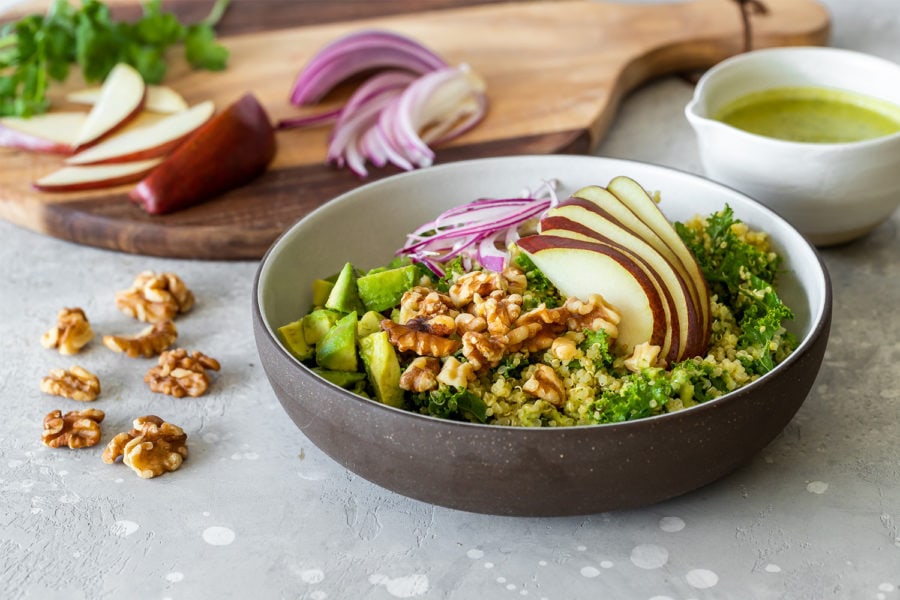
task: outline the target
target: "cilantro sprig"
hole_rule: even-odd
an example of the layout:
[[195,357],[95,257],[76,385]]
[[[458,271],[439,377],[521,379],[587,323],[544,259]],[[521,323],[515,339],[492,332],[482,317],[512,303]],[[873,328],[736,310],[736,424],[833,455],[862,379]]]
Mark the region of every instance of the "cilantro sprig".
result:
[[166,51],[175,44],[183,44],[186,59],[194,69],[221,70],[225,68],[229,51],[216,41],[215,28],[231,0],[216,0],[208,16],[197,24],[183,25],[173,13],[162,11],[161,0],[147,0],[142,4],[143,14],[137,21],[131,22],[113,20],[108,6],[98,0],[83,0],[78,9],[66,0],[55,0],[45,15],[34,14],[0,27],[0,116],[29,116],[45,112],[50,107],[46,92],[53,81],[64,81],[68,76],[72,64],[78,65],[86,82],[102,81],[117,63],[125,62],[137,69],[147,83],[160,83],[167,72]]

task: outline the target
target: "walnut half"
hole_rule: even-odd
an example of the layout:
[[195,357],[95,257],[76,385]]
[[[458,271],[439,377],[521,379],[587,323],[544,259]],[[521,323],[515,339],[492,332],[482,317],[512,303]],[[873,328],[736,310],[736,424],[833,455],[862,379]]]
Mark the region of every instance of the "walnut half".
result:
[[183,348],[166,351],[159,356],[158,365],[148,370],[144,379],[152,391],[166,394],[179,398],[186,396],[197,397],[203,395],[208,389],[210,378],[207,369],[217,371],[221,368],[219,362],[215,359],[196,351],[190,354]]
[[152,271],[144,271],[137,275],[131,288],[119,291],[115,295],[115,302],[120,311],[141,321],[153,323],[174,319],[176,315],[187,312],[194,305],[194,296],[181,279],[173,273],[156,273]]
[[154,415],[147,415],[134,419],[132,431],[117,434],[107,445],[102,455],[102,460],[108,464],[113,464],[119,456],[123,456],[123,463],[131,468],[142,478],[148,479],[176,470],[181,466],[188,453],[186,442],[187,436],[181,428]]
[[71,355],[78,353],[85,345],[93,339],[94,333],[84,312],[81,308],[63,308],[58,313],[56,325],[43,334],[41,341],[42,346],[49,349],[54,348],[58,350],[60,354]]
[[49,374],[41,380],[40,387],[41,391],[45,393],[72,399],[77,401],[88,402],[95,400],[101,392],[99,377],[77,365],[68,370],[60,369],[52,369]]
[[60,410],[55,410],[47,414],[43,421],[42,442],[49,447],[56,448],[66,446],[73,449],[95,446],[99,441],[101,436],[100,422],[105,418],[105,413],[97,409],[87,409],[80,411],[72,411],[63,415]]
[[132,358],[143,357],[148,358],[158,355],[174,344],[178,336],[177,330],[172,320],[165,320],[154,324],[144,329],[136,335],[131,336],[103,335],[103,342],[106,347],[116,352],[122,352]]

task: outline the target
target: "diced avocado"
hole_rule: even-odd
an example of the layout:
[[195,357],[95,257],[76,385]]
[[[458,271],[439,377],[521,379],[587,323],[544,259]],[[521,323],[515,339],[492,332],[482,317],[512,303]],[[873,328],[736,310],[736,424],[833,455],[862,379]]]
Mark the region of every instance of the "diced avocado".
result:
[[375,311],[368,311],[361,316],[357,325],[357,332],[360,339],[381,330],[381,321],[384,320],[384,316],[380,313]]
[[315,351],[314,347],[307,343],[304,333],[303,323],[303,319],[298,320],[284,325],[278,329],[278,333],[282,341],[287,348],[294,356],[300,360],[305,360],[310,358],[314,355]]
[[317,344],[320,341],[327,331],[331,329],[340,318],[340,314],[335,311],[323,308],[314,310],[302,318],[303,326],[303,331],[306,342],[311,345]]
[[359,351],[370,383],[375,392],[376,399],[385,404],[400,408],[404,405],[404,392],[399,386],[401,371],[399,361],[395,349],[391,344],[387,332],[380,331],[359,339]]
[[356,271],[352,264],[348,262],[341,271],[323,306],[327,308],[339,311],[343,313],[355,312],[362,313],[365,309],[359,297],[357,286],[357,278]]
[[417,277],[417,269],[414,264],[401,267],[369,273],[357,279],[358,295],[367,310],[382,311],[396,306],[400,301],[404,293],[415,285]]
[[339,319],[332,328],[328,330],[316,346],[316,361],[319,367],[331,370],[342,371],[357,371],[357,333],[356,329],[357,321],[357,313],[354,311]]
[[313,298],[312,303],[314,307],[320,307],[324,306],[334,286],[334,282],[323,279],[317,279],[313,281],[312,288],[312,292]]
[[357,383],[366,379],[366,374],[362,372],[352,371],[338,371],[325,369],[317,367],[312,370],[327,380],[343,388],[352,389]]

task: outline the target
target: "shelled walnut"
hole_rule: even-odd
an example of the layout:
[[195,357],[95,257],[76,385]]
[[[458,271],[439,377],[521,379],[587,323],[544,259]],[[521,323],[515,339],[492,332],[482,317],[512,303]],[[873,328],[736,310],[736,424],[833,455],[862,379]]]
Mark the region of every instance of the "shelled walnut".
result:
[[165,421],[156,415],[148,415],[134,419],[132,431],[117,434],[107,445],[102,454],[102,460],[108,464],[113,464],[119,456],[123,456],[123,463],[131,468],[142,478],[152,478],[178,469],[187,457],[188,451],[186,442],[187,436],[181,428]]
[[114,351],[123,353],[132,358],[143,357],[148,358],[158,355],[174,344],[178,336],[177,328],[171,320],[164,320],[147,327],[137,334],[132,336],[104,335],[103,342],[106,347]]
[[72,411],[63,415],[60,410],[55,410],[47,414],[43,421],[42,442],[49,447],[56,448],[66,446],[73,449],[95,446],[99,441],[101,436],[100,422],[105,418],[105,413],[97,409],[87,409],[80,411]]
[[193,294],[179,277],[173,273],[156,273],[152,271],[144,271],[137,275],[131,287],[120,291],[115,294],[115,302],[120,311],[141,321],[153,323],[174,319],[177,315],[189,311],[193,306],[195,299]]
[[41,391],[45,393],[84,402],[94,401],[100,393],[101,389],[99,378],[94,374],[79,366],[76,365],[67,370],[61,369],[52,369],[48,375],[41,380],[40,387]]
[[186,396],[197,397],[205,393],[209,387],[210,377],[207,370],[219,371],[220,365],[218,361],[197,351],[189,354],[186,349],[180,348],[174,350],[166,351],[159,355],[158,365],[150,369],[145,375],[144,380],[149,386],[152,391],[167,394],[179,398]]
[[72,355],[77,353],[89,342],[93,339],[94,333],[84,312],[81,308],[63,308],[58,313],[56,325],[44,333],[41,339],[41,345],[49,349],[53,348],[65,355]]

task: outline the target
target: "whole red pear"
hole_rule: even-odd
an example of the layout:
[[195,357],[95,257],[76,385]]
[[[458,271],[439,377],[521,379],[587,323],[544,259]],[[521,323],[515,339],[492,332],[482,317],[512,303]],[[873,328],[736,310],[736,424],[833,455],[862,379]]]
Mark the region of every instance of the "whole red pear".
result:
[[248,93],[204,124],[133,189],[129,198],[151,214],[160,215],[186,208],[210,199],[249,182],[263,173],[274,158],[276,147],[274,129],[266,112],[252,93]]

